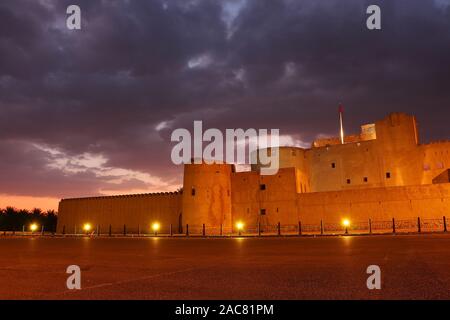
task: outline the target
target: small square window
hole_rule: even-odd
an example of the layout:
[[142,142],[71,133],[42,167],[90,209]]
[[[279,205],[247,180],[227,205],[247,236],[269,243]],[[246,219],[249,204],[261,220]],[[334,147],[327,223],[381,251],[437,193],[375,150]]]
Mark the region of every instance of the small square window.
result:
[[266,209],[261,209],[260,212],[261,215],[266,215]]
[[196,192],[195,188],[193,186],[191,190],[191,195],[194,196],[195,196]]
[[386,172],[386,178],[389,179],[391,178],[391,173],[390,172]]
[[266,190],[266,185],[264,184],[260,184],[260,190]]
[[335,162],[331,163],[331,166],[333,169],[336,168],[336,164],[334,163]]
[[351,180],[349,179],[347,179],[347,184],[351,184]]
[[364,182],[368,182],[368,177],[364,177],[363,181],[364,179]]

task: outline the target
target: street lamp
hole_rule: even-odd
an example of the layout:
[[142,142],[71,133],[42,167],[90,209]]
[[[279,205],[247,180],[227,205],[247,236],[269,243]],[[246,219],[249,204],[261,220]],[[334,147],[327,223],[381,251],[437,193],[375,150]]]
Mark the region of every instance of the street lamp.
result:
[[348,234],[348,228],[350,225],[350,220],[346,219],[345,218],[342,222],[342,224],[345,228],[345,234]]
[[157,236],[157,234],[160,229],[160,223],[158,222],[154,222],[152,225],[152,229],[154,232],[155,236]]
[[32,223],[29,228],[31,231],[32,232],[33,232],[37,231],[38,227],[39,226],[35,223]]
[[92,225],[89,223],[85,223],[83,226],[83,230],[87,233],[92,229]]
[[242,231],[244,227],[244,223],[242,221],[238,221],[236,224],[236,227],[238,231],[239,235],[240,237],[241,235],[241,231]]

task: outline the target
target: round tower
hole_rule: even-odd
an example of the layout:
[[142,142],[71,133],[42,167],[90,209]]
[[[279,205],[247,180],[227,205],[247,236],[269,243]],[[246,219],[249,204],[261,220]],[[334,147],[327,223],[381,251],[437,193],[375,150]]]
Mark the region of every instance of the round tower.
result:
[[201,227],[203,223],[208,227],[213,227],[220,228],[221,224],[225,228],[231,228],[232,224],[231,205],[231,174],[234,169],[234,165],[224,164],[185,164],[184,169],[182,216],[183,226],[189,225],[190,228]]

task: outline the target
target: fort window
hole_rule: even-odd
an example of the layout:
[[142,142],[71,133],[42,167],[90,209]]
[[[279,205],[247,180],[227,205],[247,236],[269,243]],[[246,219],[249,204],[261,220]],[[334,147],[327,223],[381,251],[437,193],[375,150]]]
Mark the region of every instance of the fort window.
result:
[[391,178],[391,173],[390,172],[386,172],[386,178],[389,179]]
[[195,196],[196,192],[195,188],[193,186],[191,190],[191,195],[194,196]]
[[336,168],[336,164],[334,163],[335,162],[331,163],[331,166],[333,169]]
[[351,180],[349,179],[347,179],[347,184],[351,184]]
[[266,215],[266,209],[261,209],[260,212],[261,215]]
[[364,182],[368,182],[368,177],[364,177],[363,181],[364,179]]
[[260,184],[260,190],[266,190],[266,185],[264,184]]

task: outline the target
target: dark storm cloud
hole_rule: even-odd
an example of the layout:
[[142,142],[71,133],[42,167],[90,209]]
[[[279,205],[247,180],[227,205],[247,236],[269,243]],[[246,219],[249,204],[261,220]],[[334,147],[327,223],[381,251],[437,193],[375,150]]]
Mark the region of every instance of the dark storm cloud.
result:
[[[231,128],[280,128],[282,133],[309,142],[318,134],[333,134],[336,130],[336,104],[341,101],[346,107],[346,125],[355,131],[359,124],[375,120],[392,111],[403,111],[417,115],[426,139],[448,137],[447,121],[449,104],[450,36],[450,10],[447,1],[399,0],[366,2],[353,0],[307,1],[282,0],[175,1],[75,1],[82,9],[82,31],[68,31],[65,26],[65,9],[72,1],[42,1],[8,0],[0,2],[0,91],[1,193],[36,195],[95,194],[100,189],[116,190],[149,187],[149,183],[130,177],[118,185],[88,168],[75,174],[50,166],[55,160],[49,150],[56,150],[68,158],[87,153],[100,156],[107,160],[103,167],[127,169],[149,174],[174,184],[179,182],[180,169],[170,164],[170,135],[172,127],[192,128],[192,120],[202,119],[206,127]],[[382,10],[382,31],[370,31],[365,28],[366,9],[369,4],[378,4]],[[35,145],[47,147],[38,150]]]
[[27,143],[21,142],[0,142],[0,147],[2,151],[2,156],[0,159],[0,174],[1,178],[0,189],[0,194],[29,195],[47,197],[57,197],[61,198],[94,195],[100,195],[100,190],[109,191],[140,188],[141,189],[150,189],[154,186],[135,179],[126,179],[119,185],[113,182],[119,176],[107,175],[98,176],[95,172],[86,169],[82,166],[70,165],[70,169],[81,169],[77,171],[68,172],[48,165],[58,158],[44,150],[41,150]]

